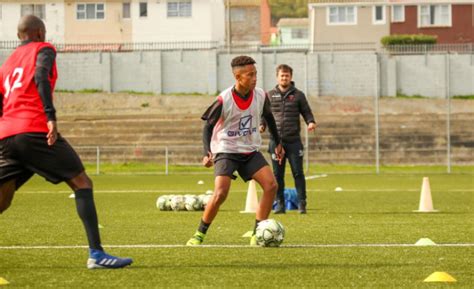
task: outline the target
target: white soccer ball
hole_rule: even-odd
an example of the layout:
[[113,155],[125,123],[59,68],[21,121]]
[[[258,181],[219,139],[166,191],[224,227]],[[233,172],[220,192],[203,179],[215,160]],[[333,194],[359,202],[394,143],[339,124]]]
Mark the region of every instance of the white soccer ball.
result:
[[173,211],[181,211],[185,210],[185,200],[183,196],[181,195],[176,195],[172,197],[170,202],[170,206]]
[[169,197],[168,195],[164,195],[159,197],[158,198],[156,204],[157,208],[162,211],[166,211],[170,209],[167,207],[167,203],[169,199]]
[[258,225],[256,229],[256,234],[257,244],[263,247],[279,247],[281,243],[282,243],[284,239],[285,231],[283,225],[279,222],[273,219],[266,219],[268,220],[261,221]]
[[195,207],[198,202],[198,200],[196,196],[192,195],[186,195],[185,198],[185,207],[187,211],[195,211],[196,209],[196,207]]

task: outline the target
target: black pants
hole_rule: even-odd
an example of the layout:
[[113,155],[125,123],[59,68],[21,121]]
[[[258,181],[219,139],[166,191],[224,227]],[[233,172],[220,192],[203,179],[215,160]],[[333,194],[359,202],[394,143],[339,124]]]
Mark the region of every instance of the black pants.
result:
[[303,168],[303,159],[304,151],[303,144],[299,141],[292,143],[283,143],[283,147],[285,151],[285,156],[280,165],[276,159],[275,152],[275,142],[271,139],[269,146],[269,151],[272,156],[272,161],[273,171],[276,179],[278,183],[278,189],[276,199],[281,202],[284,202],[284,195],[285,181],[284,183],[286,160],[288,159],[290,165],[296,188],[299,202],[306,201],[306,185],[304,173]]

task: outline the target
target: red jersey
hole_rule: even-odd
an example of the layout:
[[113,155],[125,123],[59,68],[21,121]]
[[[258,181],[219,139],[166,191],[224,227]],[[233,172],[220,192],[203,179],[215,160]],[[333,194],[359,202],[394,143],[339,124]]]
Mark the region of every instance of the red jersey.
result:
[[[43,104],[37,89],[34,79],[38,52],[45,47],[55,49],[51,44],[43,42],[32,42],[18,47],[0,68],[0,92],[3,96],[3,114],[0,118],[0,139],[21,133],[36,132],[48,133],[47,117],[44,111]],[[54,91],[57,75],[56,63],[54,63],[49,77],[51,87],[51,91]]]

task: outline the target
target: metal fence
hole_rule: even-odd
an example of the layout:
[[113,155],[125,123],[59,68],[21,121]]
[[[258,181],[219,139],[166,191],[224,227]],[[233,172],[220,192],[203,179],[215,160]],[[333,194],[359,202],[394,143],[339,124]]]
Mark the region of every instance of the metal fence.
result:
[[[391,99],[374,97],[372,100],[367,98],[350,102],[335,103],[329,107],[330,111],[315,111],[318,127],[316,133],[308,133],[303,124],[302,133],[304,148],[304,165],[306,172],[326,171],[331,164],[348,168],[343,172],[356,173],[381,173],[400,165],[405,166],[396,173],[412,173],[409,166],[428,167],[428,172],[445,173],[460,172],[459,168],[474,165],[474,126],[468,125],[474,121],[473,107],[469,108],[470,101],[454,100],[450,98],[443,100],[412,99],[396,104],[397,99]],[[213,173],[201,169],[202,149],[199,136],[189,138],[190,145],[177,144],[171,145],[153,145],[139,144],[121,145],[75,146],[82,159],[94,167],[93,171],[97,174],[104,173],[134,173],[171,174],[184,172],[189,173]],[[264,134],[264,143],[261,150],[270,163],[267,151],[268,134]],[[161,131],[156,126],[154,131]],[[113,165],[120,167],[111,169]]]
[[[192,50],[216,50],[220,52],[236,53],[237,52],[307,52],[340,52],[363,51],[376,51],[381,53],[398,54],[423,54],[446,53],[474,53],[474,43],[445,44],[396,45],[391,45],[387,47],[381,47],[378,43],[372,42],[348,43],[328,43],[306,44],[280,45],[268,45],[249,43],[237,43],[229,46],[219,42],[213,41],[187,41],[185,42],[159,42],[115,43],[53,43],[59,52],[63,53],[72,52],[119,52],[142,51]],[[11,50],[16,48],[21,43],[18,41],[0,41],[0,50]]]

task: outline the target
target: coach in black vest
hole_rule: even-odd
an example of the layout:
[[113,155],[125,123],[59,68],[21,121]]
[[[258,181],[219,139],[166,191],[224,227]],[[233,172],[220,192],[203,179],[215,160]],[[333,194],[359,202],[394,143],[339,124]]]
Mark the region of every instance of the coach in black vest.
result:
[[[277,206],[274,213],[276,214],[285,213],[285,204],[284,193],[285,183],[284,183],[286,159],[288,159],[294,179],[299,201],[298,206],[299,213],[306,214],[306,186],[303,168],[303,160],[304,150],[300,135],[300,115],[302,115],[308,126],[308,131],[314,131],[316,128],[316,123],[310,107],[303,92],[296,88],[292,79],[293,70],[290,66],[283,64],[278,66],[276,70],[278,85],[272,90],[268,92],[268,96],[271,102],[271,108],[277,124],[279,134],[286,154],[284,159],[279,163],[273,153],[272,156],[272,164],[274,174],[278,183],[277,200]],[[269,151],[271,153],[275,151],[275,142],[270,138]],[[263,123],[259,128],[262,133],[265,129],[267,124]]]

